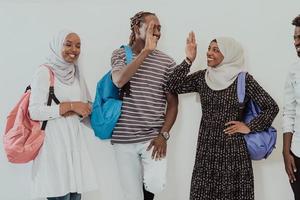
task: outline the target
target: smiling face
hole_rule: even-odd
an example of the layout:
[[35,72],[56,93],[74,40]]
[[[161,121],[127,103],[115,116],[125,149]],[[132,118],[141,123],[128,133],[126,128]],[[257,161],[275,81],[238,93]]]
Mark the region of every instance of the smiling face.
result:
[[73,63],[76,62],[80,54],[81,47],[81,43],[80,39],[78,35],[74,33],[70,33],[65,39],[65,40],[63,44],[62,52],[62,56],[65,61],[69,63]]
[[216,67],[223,61],[224,57],[219,48],[216,41],[212,41],[209,46],[208,48],[207,55],[207,65],[210,67]]
[[153,15],[149,15],[145,16],[143,21],[140,26],[139,28],[138,26],[137,36],[136,36],[138,39],[142,39],[144,42],[146,38],[146,35],[147,29],[151,21],[153,21],[154,25],[153,32],[153,36],[155,36],[159,39],[161,35],[161,25],[159,20],[157,16]]

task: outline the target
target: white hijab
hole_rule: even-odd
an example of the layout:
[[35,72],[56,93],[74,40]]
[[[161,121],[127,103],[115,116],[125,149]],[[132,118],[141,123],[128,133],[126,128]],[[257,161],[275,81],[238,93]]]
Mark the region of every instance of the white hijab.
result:
[[45,59],[47,59],[47,63],[46,63],[51,69],[58,80],[67,85],[72,85],[76,77],[77,78],[78,78],[80,84],[81,92],[81,101],[86,102],[91,102],[91,98],[83,75],[80,70],[80,68],[77,63],[69,63],[64,60],[62,56],[63,45],[67,36],[72,33],[74,33],[75,32],[65,30],[61,31],[60,31],[56,36],[55,35],[49,45],[50,49],[50,51],[49,56]]
[[221,38],[216,38],[217,44],[220,50],[224,57],[223,61],[217,66],[215,67],[207,67],[205,78],[207,85],[213,90],[221,90],[225,89],[231,85],[235,80],[240,72],[244,71],[244,54],[243,49],[239,43],[235,40],[233,38],[227,37],[219,37]]

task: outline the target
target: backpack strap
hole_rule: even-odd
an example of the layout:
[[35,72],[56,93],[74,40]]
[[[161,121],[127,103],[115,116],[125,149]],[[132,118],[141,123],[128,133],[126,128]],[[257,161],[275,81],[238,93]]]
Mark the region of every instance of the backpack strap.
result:
[[[50,81],[49,92],[47,103],[47,106],[51,106],[52,100],[58,105],[59,103],[60,105],[60,102],[55,95],[54,90],[54,74],[50,67],[47,65],[43,65],[48,68],[50,77],[49,80]],[[45,121],[43,121],[42,125],[41,130],[45,130],[47,124],[47,120]]]
[[132,50],[131,47],[130,47],[127,45],[122,45],[121,48],[124,48],[126,57],[126,64],[130,64],[132,62],[133,56]]
[[49,71],[50,79],[49,77],[50,87],[54,87],[54,74],[52,70],[51,70],[49,66],[45,65],[48,69]]
[[[131,47],[127,45],[123,45],[119,48],[124,48],[125,52],[126,60],[125,58],[126,65],[130,64],[131,63],[133,59],[133,55]],[[124,96],[129,96],[130,94],[130,82],[127,82],[121,89],[119,95],[120,99],[123,99]]]

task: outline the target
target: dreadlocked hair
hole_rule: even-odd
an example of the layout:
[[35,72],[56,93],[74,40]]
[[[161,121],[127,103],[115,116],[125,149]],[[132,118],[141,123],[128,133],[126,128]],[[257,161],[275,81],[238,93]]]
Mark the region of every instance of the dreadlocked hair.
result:
[[129,40],[129,45],[132,46],[134,41],[135,41],[135,37],[134,26],[136,26],[140,27],[141,23],[144,22],[144,17],[150,15],[152,15],[157,16],[154,13],[141,11],[137,13],[132,17],[130,19],[130,26],[131,32]]
[[[154,13],[141,11],[137,13],[132,17],[130,19],[130,26],[131,32],[129,40],[129,46],[132,46],[136,38],[135,37],[134,27],[136,26],[140,27],[142,25],[140,24],[144,22],[144,17],[150,15],[155,15]],[[123,99],[124,96],[130,96],[130,83],[129,81],[121,88],[119,96],[120,96],[120,99]]]
[[299,27],[300,27],[300,15],[299,15],[292,21],[292,25]]

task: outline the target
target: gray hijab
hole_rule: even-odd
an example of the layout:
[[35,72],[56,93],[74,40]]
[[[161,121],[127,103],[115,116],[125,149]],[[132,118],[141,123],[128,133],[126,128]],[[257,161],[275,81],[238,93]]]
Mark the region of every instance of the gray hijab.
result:
[[222,90],[230,86],[235,80],[240,72],[245,71],[244,64],[244,52],[242,47],[237,41],[232,38],[228,37],[218,37],[220,38],[216,38],[218,46],[220,50],[224,57],[224,59],[218,66],[214,67],[207,67],[205,78],[207,85],[213,90]]
[[57,79],[64,84],[69,85],[73,84],[76,77],[79,80],[81,92],[81,101],[86,102],[91,102],[91,97],[86,84],[83,74],[80,69],[77,62],[75,63],[69,63],[64,60],[62,56],[62,51],[65,40],[68,35],[75,32],[65,30],[61,31],[56,35],[56,37],[55,35],[49,45],[50,49],[50,52],[47,58],[46,57],[47,61],[46,64],[50,67],[54,74]]

